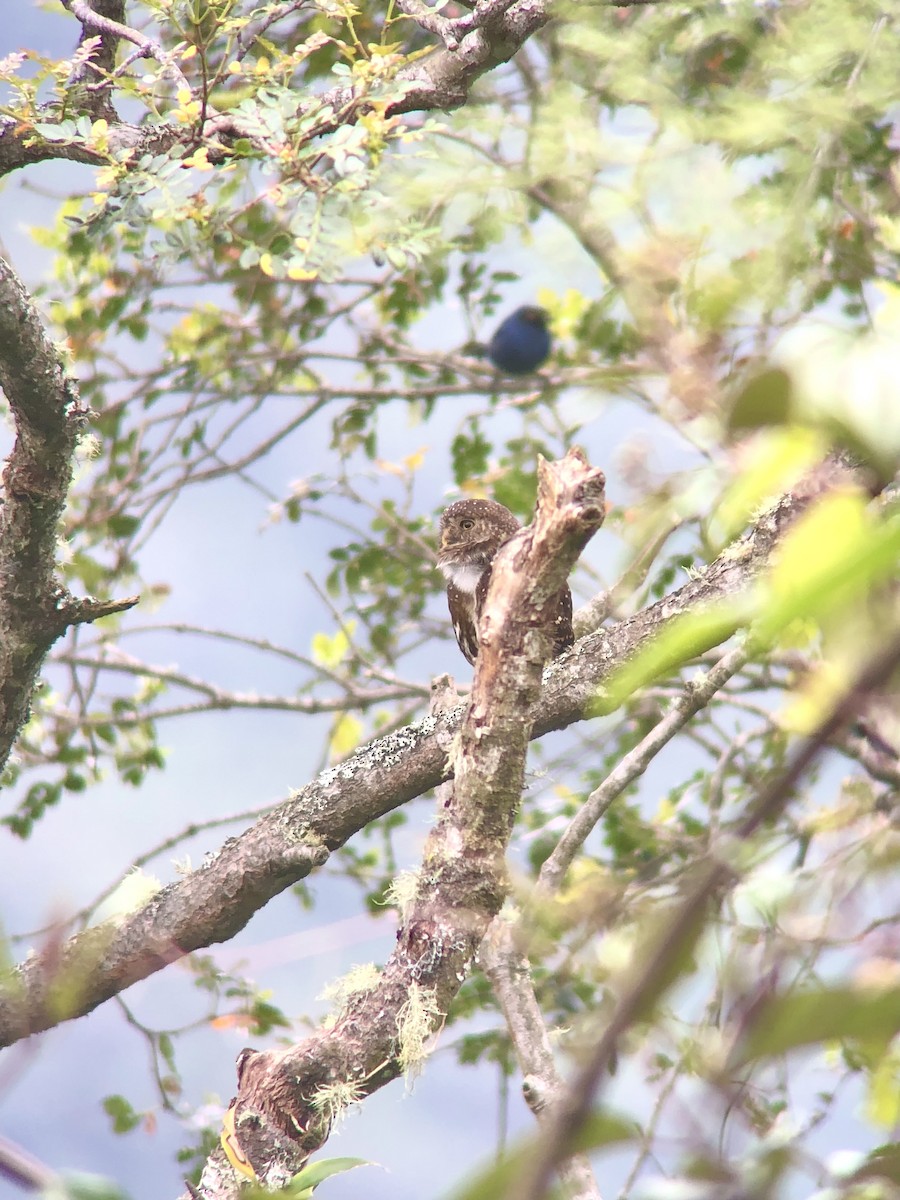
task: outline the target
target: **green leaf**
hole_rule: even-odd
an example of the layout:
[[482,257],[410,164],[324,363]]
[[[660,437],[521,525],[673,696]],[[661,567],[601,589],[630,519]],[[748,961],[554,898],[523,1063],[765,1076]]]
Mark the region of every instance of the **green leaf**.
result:
[[741,470],[731,481],[709,523],[709,534],[720,547],[739,534],[760,510],[771,502],[772,497],[780,495],[792,488],[801,476],[824,458],[827,448],[823,438],[814,431],[794,425],[779,429],[772,429],[758,435],[742,453]]
[[263,1036],[277,1028],[291,1028],[291,1022],[281,1009],[261,997],[256,997],[251,1005],[247,1014],[253,1024],[248,1030],[249,1036]]
[[790,422],[792,407],[793,387],[791,379],[787,372],[780,368],[773,368],[765,371],[750,380],[736,398],[727,416],[726,425],[729,432],[737,433],[769,425],[784,425]]
[[159,1052],[170,1070],[173,1074],[177,1073],[176,1068],[174,1050],[174,1046],[172,1038],[168,1033],[163,1032],[159,1035],[158,1042]]
[[[318,664],[330,669],[338,667],[348,656],[351,647],[347,631],[341,628],[331,637],[323,633],[314,634],[311,647],[313,660]],[[350,621],[347,627],[351,635],[354,631],[356,626],[355,621]]]
[[329,745],[330,754],[333,759],[342,759],[352,752],[359,744],[362,738],[364,728],[361,722],[354,716],[349,713],[343,713],[336,718],[332,729]]
[[895,1130],[900,1122],[900,1046],[895,1045],[880,1053],[868,1080],[867,1094],[865,1100],[865,1112],[868,1119],[876,1126],[891,1131]]
[[[461,1190],[454,1192],[454,1200],[496,1200],[500,1196],[511,1196],[515,1194],[514,1187],[533,1148],[533,1141],[521,1141],[516,1145],[512,1146],[500,1161],[478,1174],[476,1178]],[[590,1115],[573,1146],[576,1150],[596,1150],[602,1147],[615,1145],[638,1138],[640,1131],[635,1122],[606,1110],[598,1110]]]
[[895,1142],[877,1148],[849,1173],[840,1177],[842,1182],[855,1182],[870,1179],[887,1179],[896,1185],[900,1186],[900,1144]]
[[749,619],[754,609],[746,598],[737,598],[699,611],[680,614],[618,671],[611,676],[605,688],[598,695],[591,710],[598,714],[612,712],[638,689],[672,672],[705,651],[724,642]]
[[481,477],[487,472],[488,459],[493,447],[476,427],[470,434],[459,433],[454,440],[451,449],[453,476],[457,484],[463,484],[466,480]]
[[59,124],[43,123],[34,124],[34,131],[49,141],[65,141],[74,138],[77,132],[75,123],[69,119]]
[[128,1200],[128,1194],[112,1181],[97,1175],[74,1171],[62,1173],[40,1193],[44,1200]]
[[796,619],[822,619],[853,604],[875,584],[894,575],[900,558],[900,518],[895,517],[881,522],[872,521],[861,496],[837,491],[825,496],[802,516],[787,533],[771,570],[761,588],[761,612],[756,628],[761,638],[768,640],[775,637]]
[[635,1140],[640,1137],[640,1128],[634,1120],[619,1115],[606,1109],[592,1111],[576,1139],[573,1148],[578,1151],[587,1152],[607,1146]]
[[299,1199],[299,1194],[306,1190],[310,1192],[326,1179],[338,1174],[344,1173],[361,1166],[373,1166],[377,1165],[367,1160],[349,1157],[336,1158],[319,1160],[306,1166],[297,1174],[293,1178],[284,1192]]
[[141,1114],[135,1111],[129,1101],[121,1095],[115,1094],[104,1097],[103,1104],[104,1111],[112,1118],[113,1131],[120,1134],[130,1132],[140,1124]]
[[511,1190],[521,1173],[523,1153],[527,1153],[527,1148],[518,1147],[513,1149],[496,1163],[480,1173],[464,1188],[453,1193],[453,1200],[492,1200],[514,1194]]
[[140,526],[140,519],[126,514],[118,514],[110,517],[107,523],[110,531],[114,536],[121,537],[127,537],[134,533]]
[[900,988],[866,989],[842,986],[775,997],[761,1005],[751,1028],[738,1045],[731,1066],[741,1066],[761,1058],[784,1054],[790,1050],[824,1041],[854,1039],[886,1044],[900,1031]]

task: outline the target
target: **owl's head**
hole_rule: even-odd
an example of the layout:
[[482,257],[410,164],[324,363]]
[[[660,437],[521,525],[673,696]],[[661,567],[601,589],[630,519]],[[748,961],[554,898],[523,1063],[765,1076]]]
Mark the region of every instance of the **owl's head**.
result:
[[454,502],[441,515],[438,565],[445,577],[466,592],[473,591],[481,572],[490,564],[499,548],[518,531],[521,525],[512,512],[503,505],[493,500],[472,498]]

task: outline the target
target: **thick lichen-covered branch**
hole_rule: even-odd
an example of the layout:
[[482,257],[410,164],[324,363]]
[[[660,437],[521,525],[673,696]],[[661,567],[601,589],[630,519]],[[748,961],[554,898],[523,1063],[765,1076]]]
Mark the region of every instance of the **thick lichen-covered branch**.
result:
[[15,443],[2,475],[3,504],[0,508],[0,768],[4,765],[28,713],[39,670],[50,647],[69,625],[84,622],[130,606],[136,599],[111,602],[73,599],[55,577],[57,526],[66,501],[76,444],[86,416],[80,406],[74,381],[66,372],[26,290],[8,263],[0,258],[0,385],[8,401],[15,428]]
[[[316,1150],[325,1140],[340,1096],[361,1099],[417,1064],[429,1036],[439,1028],[506,893],[505,853],[523,788],[531,715],[540,693],[543,661],[550,644],[535,632],[548,596],[554,596],[605,514],[602,473],[589,467],[580,452],[572,451],[561,462],[541,465],[536,520],[505,546],[495,563],[481,628],[491,630],[480,646],[472,691],[450,754],[454,783],[426,845],[413,894],[403,906],[396,947],[379,975],[349,997],[338,1017],[300,1045],[242,1056],[235,1124],[242,1151],[269,1186],[285,1182],[282,1155],[272,1156],[273,1134],[289,1137],[304,1151]],[[238,1182],[218,1151],[201,1178],[200,1193],[210,1197],[235,1196]]]

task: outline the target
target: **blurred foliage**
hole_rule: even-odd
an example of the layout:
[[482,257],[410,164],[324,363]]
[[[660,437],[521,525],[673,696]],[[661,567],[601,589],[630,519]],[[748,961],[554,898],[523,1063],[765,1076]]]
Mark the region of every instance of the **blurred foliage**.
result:
[[[127,17],[171,57],[136,59],[110,82],[113,105],[140,129],[160,129],[160,148],[135,157],[118,148],[113,119],[79,112],[72,66],[28,51],[1,61],[2,111],[35,137],[97,154],[100,164],[36,239],[53,255],[54,278],[38,292],[94,414],[59,541],[65,584],[102,597],[141,590],[138,611],[71,632],[49,662],[30,722],[4,775],[7,830],[26,839],[46,812],[112,775],[134,787],[167,766],[161,730],[210,710],[230,722],[242,706],[329,716],[323,766],[375,733],[424,714],[430,675],[454,661],[433,555],[437,514],[450,497],[491,494],[526,520],[534,502],[537,454],[553,459],[577,442],[610,474],[610,519],[572,581],[582,600],[612,586],[611,622],[666,596],[722,550],[740,564],[746,527],[832,448],[853,454],[882,496],[841,491],[812,506],[754,592],[729,608],[693,612],[642,647],[597,701],[597,718],[536,749],[512,855],[514,898],[531,911],[534,986],[560,1055],[577,1060],[595,1038],[658,916],[782,764],[791,732],[813,730],[861,665],[898,633],[896,473],[900,454],[900,188],[895,14],[870,0],[554,5],[554,19],[452,112],[399,114],[404,74],[435,42],[392,3],[163,0],[130,4]],[[828,1197],[887,1196],[897,1181],[896,1147],[875,1148],[897,1126],[896,823],[897,684],[859,714],[883,740],[841,739],[843,782],[814,777],[787,815],[733,852],[747,876],[700,939],[691,986],[666,995],[620,1047],[637,1092],[630,1124],[599,1114],[586,1142],[597,1149],[640,1136],[633,1176],[652,1200],[651,1168],[679,1180],[679,1196],[769,1195],[809,1175]],[[166,624],[173,579],[149,577],[144,554],[154,536],[176,536],[187,493],[226,479],[265,523],[294,522],[302,539],[306,623],[287,647],[256,633]],[[731,637],[748,631],[749,663],[604,814],[555,898],[534,903],[531,886],[569,820]],[[535,379],[504,380],[471,350],[512,304],[533,298],[549,310],[556,340],[551,360]],[[262,992],[197,955],[191,969],[212,1021],[270,1041],[298,1023]],[[185,639],[216,637],[224,661],[234,646],[295,668],[292,694],[248,697],[180,667]],[[402,812],[375,823],[330,862],[380,912],[395,872],[406,867]],[[448,1019],[460,1061],[512,1069],[512,1049],[485,976],[466,980]],[[862,1162],[843,1174],[811,1148],[850,1078],[858,1080],[874,1140]],[[187,1031],[147,1031],[164,1110],[179,1088],[173,1045]],[[141,658],[139,631],[172,634],[166,669]],[[118,1133],[145,1121],[125,1096],[109,1096],[106,1109]],[[225,136],[203,130],[212,107],[238,124]],[[278,452],[290,453],[296,478],[270,467]],[[702,1129],[680,1120],[701,1098]],[[809,1047],[826,1082],[808,1083]],[[186,1161],[218,1140],[211,1126]],[[798,1071],[797,1101],[779,1064]]]

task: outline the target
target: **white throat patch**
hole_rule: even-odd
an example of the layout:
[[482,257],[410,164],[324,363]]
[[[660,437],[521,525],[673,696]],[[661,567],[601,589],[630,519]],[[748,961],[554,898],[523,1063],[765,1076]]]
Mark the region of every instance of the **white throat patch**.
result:
[[472,564],[445,563],[440,565],[440,569],[446,580],[451,583],[460,591],[470,595],[474,594],[478,583],[486,567]]

